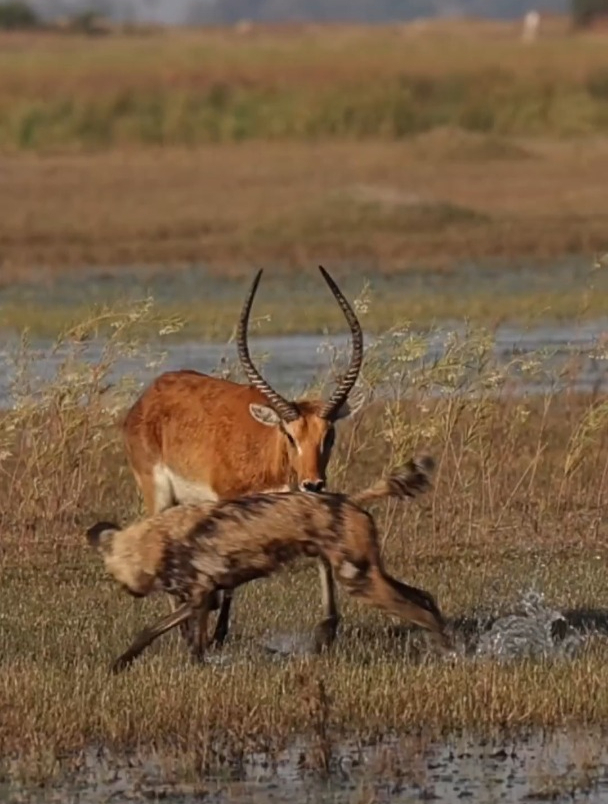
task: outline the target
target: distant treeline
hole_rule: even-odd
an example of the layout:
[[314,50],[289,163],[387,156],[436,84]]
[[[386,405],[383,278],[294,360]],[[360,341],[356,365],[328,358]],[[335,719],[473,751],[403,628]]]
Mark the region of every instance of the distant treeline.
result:
[[[255,21],[292,20],[385,22],[455,13],[477,15],[486,17],[511,18],[521,16],[536,5],[533,0],[414,0],[212,0],[209,2],[192,1],[188,16],[190,22],[205,22],[210,20],[229,23],[244,19]],[[566,12],[569,7],[568,0],[546,0],[542,4],[543,8],[556,12]]]
[[16,21],[21,20],[23,25],[30,25],[32,16],[48,21],[58,16],[84,19],[96,15],[123,22],[142,22],[149,21],[196,24],[215,23],[233,23],[245,19],[256,21],[342,21],[385,22],[449,14],[463,14],[501,18],[513,18],[521,16],[532,8],[555,13],[564,13],[570,10],[582,21],[589,21],[595,14],[608,9],[608,0],[528,0],[11,0],[0,3],[0,26],[15,27]]
[[600,15],[608,14],[608,0],[543,0],[538,4],[531,0],[305,0],[81,0],[47,0],[43,3],[39,0],[0,0],[0,28],[9,29],[33,28],[60,16],[72,21],[76,29],[90,30],[94,19],[102,17],[111,20],[134,23],[149,21],[192,24],[231,24],[243,20],[263,22],[282,21],[346,21],[376,23],[450,14],[462,14],[500,18],[521,17],[532,8],[547,12],[571,13],[575,23],[582,26],[590,24]]

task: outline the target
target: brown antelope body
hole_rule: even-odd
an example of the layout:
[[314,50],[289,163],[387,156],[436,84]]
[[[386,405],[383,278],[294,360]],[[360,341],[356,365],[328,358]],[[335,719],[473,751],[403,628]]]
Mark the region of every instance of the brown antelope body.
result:
[[[430,594],[392,578],[383,567],[374,518],[361,506],[385,496],[410,497],[428,488],[432,461],[427,458],[420,461],[410,461],[404,472],[380,481],[363,492],[350,496],[323,492],[313,495],[303,492],[256,494],[214,503],[176,506],[122,530],[110,523],[101,522],[86,531],[88,540],[103,556],[106,569],[118,583],[135,596],[146,596],[156,591],[164,591],[175,597],[180,604],[174,611],[140,633],[130,647],[112,665],[115,673],[125,667],[160,635],[200,613],[202,625],[190,643],[195,657],[201,660],[207,644],[207,617],[218,590],[229,590],[254,579],[269,575],[298,556],[320,556],[332,567],[336,577],[350,594],[389,613],[428,629],[442,647],[449,648],[442,615]],[[317,641],[317,646],[327,645],[326,628],[320,623],[322,639]]]
[[[349,407],[348,397],[358,377],[363,357],[363,336],[356,315],[330,275],[319,265],[320,271],[342,310],[352,333],[353,347],[350,365],[328,401],[316,399],[287,400],[271,387],[254,366],[247,346],[247,331],[251,307],[262,273],[261,269],[256,275],[242,309],[237,332],[238,354],[250,385],[239,384],[189,370],[173,371],[162,374],[144,392],[126,415],[123,430],[128,460],[143,496],[148,513],[158,513],[173,505],[222,500],[253,493],[284,491],[295,488],[309,492],[320,492],[326,484],[326,472],[334,441],[334,423],[358,411],[362,400]],[[337,629],[338,617],[331,567],[321,556],[321,578],[325,618],[330,628]],[[223,596],[214,637],[215,644],[221,644],[227,636],[231,594],[228,590]]]

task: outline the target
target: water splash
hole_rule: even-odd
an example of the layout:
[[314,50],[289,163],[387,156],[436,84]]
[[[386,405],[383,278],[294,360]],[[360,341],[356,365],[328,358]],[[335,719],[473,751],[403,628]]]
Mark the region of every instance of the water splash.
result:
[[276,633],[268,634],[263,644],[264,649],[274,658],[278,660],[293,656],[303,656],[315,654],[315,648],[313,636],[293,633],[278,632]]
[[572,658],[578,654],[586,641],[586,636],[572,626],[561,611],[548,607],[544,602],[544,594],[530,589],[521,597],[521,612],[503,616],[494,620],[488,630],[481,634],[474,653],[475,657],[492,657],[501,661],[529,658]]

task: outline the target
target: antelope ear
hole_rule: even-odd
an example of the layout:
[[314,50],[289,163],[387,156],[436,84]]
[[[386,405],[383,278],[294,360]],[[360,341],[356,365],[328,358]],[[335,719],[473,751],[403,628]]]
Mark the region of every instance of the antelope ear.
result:
[[267,406],[253,403],[249,405],[249,410],[252,417],[261,424],[268,426],[278,426],[282,420],[275,410]]
[[338,410],[334,415],[334,421],[338,421],[345,418],[355,415],[363,406],[366,399],[365,391],[358,389],[352,391],[349,397]]

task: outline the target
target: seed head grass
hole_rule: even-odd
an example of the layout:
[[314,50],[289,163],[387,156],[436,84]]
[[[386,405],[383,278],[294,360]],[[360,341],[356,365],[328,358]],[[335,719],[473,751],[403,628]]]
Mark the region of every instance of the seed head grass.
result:
[[[516,371],[530,377],[549,372],[544,354],[499,367],[492,356],[490,333],[476,328],[451,336],[441,359],[427,360],[419,336],[406,327],[386,333],[382,345],[368,347],[360,384],[368,404],[354,421],[341,427],[329,477],[333,488],[356,489],[417,453],[428,450],[438,461],[433,493],[404,505],[382,504],[375,507],[386,565],[393,574],[432,592],[453,626],[464,652],[447,663],[429,656],[423,636],[340,595],[343,622],[335,648],[329,655],[278,655],[266,647],[278,632],[309,636],[321,611],[316,564],[303,560],[275,577],[246,585],[236,592],[231,636],[222,653],[212,654],[203,666],[193,665],[176,634],[159,639],[122,677],[110,678],[107,667],[140,627],[168,609],[165,597],[135,601],[117,590],[85,543],[84,528],[102,517],[128,522],[142,513],[116,427],[138,388],[132,379],[107,391],[108,372],[119,355],[141,355],[142,363],[159,357],[135,333],[143,322],[155,321],[158,331],[167,326],[149,301],[125,314],[116,312],[100,359],[87,352],[99,321],[96,315],[61,338],[66,357],[54,378],[43,384],[31,374],[28,342],[22,343],[14,374],[15,407],[3,411],[0,429],[0,476],[3,504],[0,511],[0,756],[21,758],[19,774],[49,780],[67,756],[93,745],[196,757],[197,767],[216,770],[256,749],[275,752],[304,736],[311,765],[326,768],[336,741],[346,737],[364,742],[390,734],[511,731],[533,727],[602,724],[608,716],[606,641],[599,630],[576,657],[501,662],[467,655],[466,623],[516,609],[523,593],[534,588],[552,605],[584,619],[584,611],[595,611],[595,622],[606,623],[606,523],[607,413],[602,399],[569,391],[541,396],[518,396]],[[327,376],[321,376],[314,390],[325,386],[344,357],[336,353]],[[240,378],[238,366],[217,367],[230,376]],[[388,382],[392,396],[380,394]]]

